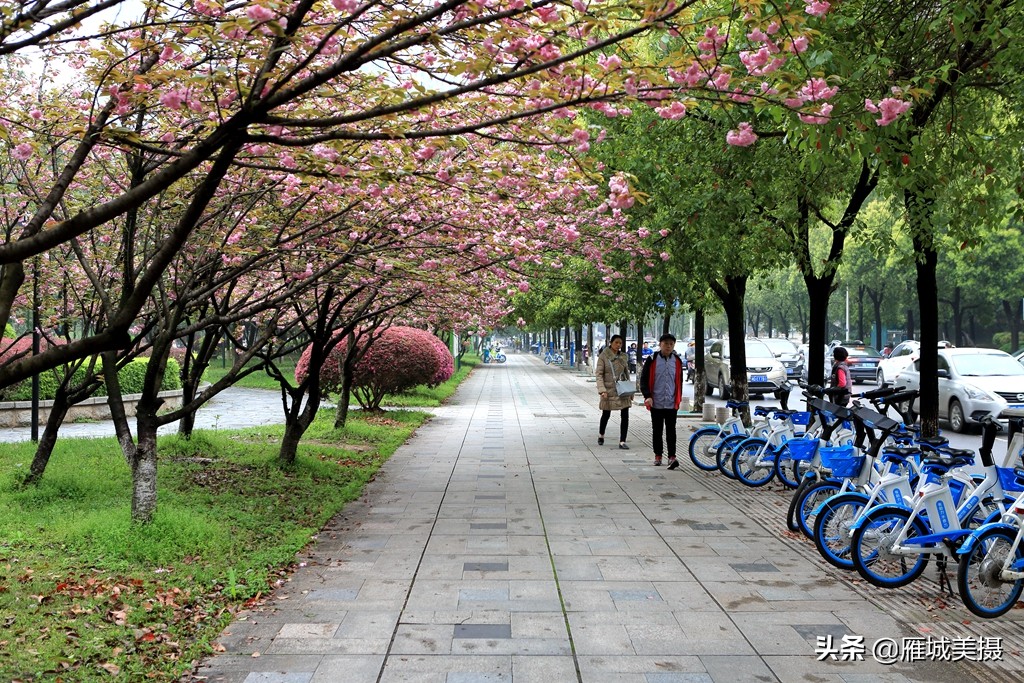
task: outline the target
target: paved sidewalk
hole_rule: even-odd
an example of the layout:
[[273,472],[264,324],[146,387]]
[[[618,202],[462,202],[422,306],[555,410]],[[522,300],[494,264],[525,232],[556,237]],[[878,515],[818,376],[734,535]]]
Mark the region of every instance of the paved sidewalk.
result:
[[[754,681],[819,681],[824,682],[1022,680],[1024,640],[1017,610],[995,622],[978,623],[954,597],[943,603],[931,570],[910,588],[884,593],[824,564],[811,544],[785,531],[784,516],[789,497],[780,489],[750,490],[717,476],[698,472],[687,460],[677,472],[650,466],[650,420],[641,406],[631,410],[630,451],[618,450],[614,437],[598,448],[595,386],[587,378],[524,355],[509,355],[508,364],[480,366],[445,407],[387,462],[365,492],[327,526],[299,560],[305,564],[261,608],[241,614],[219,639],[226,651],[206,661],[198,672],[201,679],[231,683],[346,683],[412,681],[444,683],[672,683]],[[879,639],[974,639],[984,636],[1001,637],[1002,662],[913,661],[882,664],[871,655]],[[837,647],[849,636],[864,638],[863,661],[817,661],[816,642],[830,636]],[[693,420],[680,420],[681,450]],[[617,433],[617,412],[607,433]]]

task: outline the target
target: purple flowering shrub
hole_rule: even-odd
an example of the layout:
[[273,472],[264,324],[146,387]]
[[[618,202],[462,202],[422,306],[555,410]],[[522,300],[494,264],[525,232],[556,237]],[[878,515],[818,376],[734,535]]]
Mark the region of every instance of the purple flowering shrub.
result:
[[[454,360],[444,343],[427,331],[412,327],[396,326],[384,330],[368,349],[354,369],[353,394],[364,409],[377,410],[385,395],[398,393],[422,384],[434,386],[449,379],[454,372]],[[333,350],[324,363],[320,376],[322,390],[326,394],[339,392],[342,388],[341,365],[347,350],[344,340]],[[307,347],[296,366],[296,380],[302,382],[308,374],[311,349]]]

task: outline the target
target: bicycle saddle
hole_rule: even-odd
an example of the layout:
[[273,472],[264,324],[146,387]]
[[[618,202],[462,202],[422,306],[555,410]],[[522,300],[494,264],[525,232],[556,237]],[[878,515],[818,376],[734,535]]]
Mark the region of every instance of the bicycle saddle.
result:
[[894,448],[888,448],[883,452],[883,457],[890,456],[895,456],[899,458],[905,458],[921,454],[920,448],[909,446],[901,446]]
[[932,437],[928,437],[917,439],[917,443],[928,447],[937,448],[944,446],[948,444],[948,439],[940,436],[936,436]]
[[739,409],[747,406],[750,404],[746,401],[730,401],[725,402],[727,407],[733,409]]

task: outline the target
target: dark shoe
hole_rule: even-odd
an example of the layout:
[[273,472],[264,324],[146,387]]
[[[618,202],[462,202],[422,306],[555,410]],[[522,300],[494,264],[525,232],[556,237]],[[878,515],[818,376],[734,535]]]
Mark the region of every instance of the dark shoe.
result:
[[625,443],[624,442],[620,442],[618,447],[622,450],[629,450],[629,446]]
[[678,460],[675,458],[669,458],[668,465],[667,469],[674,470],[678,468],[679,466]]
[[599,436],[598,441],[598,445],[604,445],[604,438],[603,436]]
[[662,464],[662,456],[655,456],[654,462],[654,466],[661,466]]

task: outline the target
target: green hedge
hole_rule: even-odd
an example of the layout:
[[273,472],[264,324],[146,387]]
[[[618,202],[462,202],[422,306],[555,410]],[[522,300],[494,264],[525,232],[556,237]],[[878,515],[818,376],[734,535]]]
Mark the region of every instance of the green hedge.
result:
[[[149,358],[136,358],[121,368],[118,374],[123,395],[141,393]],[[63,369],[44,372],[40,376],[40,400],[52,400],[63,377]],[[0,401],[24,401],[31,400],[32,380],[26,380],[11,387],[0,389]],[[161,391],[181,389],[180,366],[175,359],[169,357]],[[73,385],[80,385],[85,379],[85,369],[80,367],[73,378]],[[94,393],[93,396],[106,396],[106,386],[102,384]],[[101,371],[101,365],[97,363],[97,372]]]

